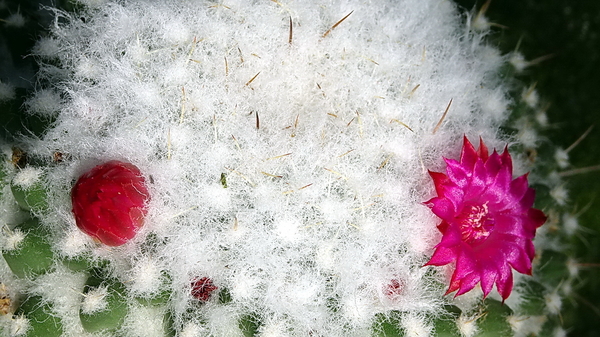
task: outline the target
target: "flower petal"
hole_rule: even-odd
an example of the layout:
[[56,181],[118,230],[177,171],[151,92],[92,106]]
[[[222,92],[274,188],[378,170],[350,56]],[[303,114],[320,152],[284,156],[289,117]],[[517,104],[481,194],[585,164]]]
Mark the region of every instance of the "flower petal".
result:
[[498,275],[498,271],[497,266],[493,261],[480,261],[481,275],[481,285],[483,292],[485,298],[488,295],[492,289],[494,284],[496,281]]
[[[476,150],[466,136],[464,136],[463,143],[463,148],[461,153],[460,162],[463,165],[467,168],[472,170],[476,162],[480,157]],[[481,146],[480,149],[481,151]]]
[[455,207],[453,203],[446,198],[442,198],[436,197],[426,202],[426,205],[431,208],[432,212],[443,220],[449,220],[453,219],[456,213]]
[[512,272],[508,264],[504,263],[499,269],[500,273],[498,278],[496,282],[497,289],[499,293],[504,300],[509,297],[512,290],[513,284],[513,279]]
[[442,246],[438,246],[435,250],[431,258],[424,266],[431,265],[440,266],[445,265],[454,261],[456,256],[455,249],[450,248]]

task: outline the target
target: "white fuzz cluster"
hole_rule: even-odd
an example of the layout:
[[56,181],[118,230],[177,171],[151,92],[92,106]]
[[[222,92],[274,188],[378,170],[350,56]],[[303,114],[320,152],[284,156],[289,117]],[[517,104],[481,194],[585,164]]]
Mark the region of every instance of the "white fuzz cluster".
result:
[[547,319],[547,317],[543,315],[539,316],[518,316],[511,315],[507,319],[513,330],[515,337],[538,336],[543,326]]
[[[129,296],[153,294],[169,288],[172,316],[182,336],[239,334],[240,317],[256,316],[264,335],[347,336],[370,330],[376,313],[405,312],[401,321],[407,334],[420,336],[433,330],[428,318],[441,311],[444,275],[434,276],[423,267],[439,237],[436,217],[422,203],[436,194],[426,169],[443,170],[442,156],[457,158],[464,134],[477,143],[480,135],[490,147],[502,148],[506,140],[498,139],[497,130],[508,114],[505,90],[495,74],[503,59],[470,30],[454,3],[436,0],[350,1],[236,1],[149,0],[145,1],[88,1],[91,5],[77,16],[59,12],[51,35],[38,47],[42,76],[56,87],[47,88],[28,102],[32,113],[57,114],[52,128],[33,147],[32,154],[51,155],[58,150],[66,159],[47,170],[50,213],[42,219],[69,248],[55,247],[56,252],[85,252],[111,261],[116,274],[129,288]],[[100,248],[66,234],[76,230],[70,211],[69,193],[74,179],[93,166],[114,158],[137,164],[146,177],[151,194],[147,222],[133,241],[119,248]],[[218,288],[205,303],[190,296],[191,280],[207,277]],[[139,309],[127,319],[133,332],[143,327],[133,322]],[[217,292],[228,290],[231,301],[220,301]],[[89,293],[84,304],[95,298]]]
[[106,286],[100,286],[89,291],[84,297],[81,308],[81,312],[85,314],[91,314],[105,310],[108,304],[105,297],[109,294]]
[[0,102],[2,102],[14,99],[16,95],[15,90],[15,88],[11,85],[0,81]]
[[19,170],[16,174],[13,180],[13,184],[22,187],[24,190],[31,187],[40,181],[42,170],[37,168],[31,167],[26,167],[26,168]]

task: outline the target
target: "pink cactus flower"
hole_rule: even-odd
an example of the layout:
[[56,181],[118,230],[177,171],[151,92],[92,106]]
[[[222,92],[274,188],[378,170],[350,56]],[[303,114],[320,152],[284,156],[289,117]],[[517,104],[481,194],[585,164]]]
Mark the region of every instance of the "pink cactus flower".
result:
[[73,209],[72,209],[77,225],[82,231],[103,243],[110,246],[119,246],[131,240],[143,224],[147,211],[146,206],[150,196],[147,189],[144,178],[137,167],[129,163],[113,160],[95,167],[80,177],[74,186],[71,193]]
[[437,227],[443,235],[440,243],[436,245],[434,254],[426,265],[442,266],[451,263],[455,263],[455,268],[446,295],[457,290],[456,296],[466,293],[480,283],[485,298],[490,292],[494,284],[503,299],[507,299],[512,290],[513,282],[512,269],[531,276],[532,268],[531,262],[536,252],[532,241],[538,228],[545,222],[546,217],[540,210],[532,208],[536,191],[528,187],[527,174],[512,180],[512,159],[506,147],[501,155],[494,151],[490,156],[487,148],[480,138],[480,147],[477,151],[465,136],[460,161],[445,159],[447,166],[447,174],[430,171],[438,195],[425,203],[442,221]]

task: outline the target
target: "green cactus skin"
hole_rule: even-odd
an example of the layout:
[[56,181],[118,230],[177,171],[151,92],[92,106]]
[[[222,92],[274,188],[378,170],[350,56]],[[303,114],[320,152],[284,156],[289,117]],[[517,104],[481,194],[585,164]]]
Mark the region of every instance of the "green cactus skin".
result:
[[381,314],[377,314],[375,319],[375,323],[373,325],[373,337],[395,337],[402,336],[402,333],[399,327],[400,325],[398,319],[394,315],[388,316]]
[[49,270],[53,264],[54,256],[50,244],[47,240],[47,233],[40,225],[38,220],[34,218],[19,225],[15,228],[25,233],[25,238],[17,245],[16,249],[7,250],[3,251],[3,256],[13,273],[19,277],[24,278],[41,274]]
[[165,290],[152,297],[148,298],[144,297],[137,297],[135,298],[138,303],[147,306],[160,306],[167,305],[171,296],[171,291],[169,290]]
[[[8,181],[8,175],[6,165],[5,167],[4,163],[0,163],[0,198],[2,198],[3,194],[3,190],[6,185],[7,185]],[[0,158],[1,161],[4,158]]]
[[107,294],[104,299],[107,304],[103,310],[91,313],[85,313],[81,308],[79,315],[83,327],[87,332],[110,331],[114,331],[119,329],[123,323],[128,311],[128,305],[125,296],[125,287],[122,283],[115,280],[104,280],[96,275],[99,273],[93,271],[91,276],[87,280],[84,290],[84,296],[88,295],[91,291],[96,289],[101,286],[107,286]]
[[44,186],[42,181],[39,181],[34,184],[28,188],[23,188],[23,187],[13,183],[11,186],[12,193],[19,206],[26,211],[30,211],[34,213],[38,213],[48,208],[47,199],[47,193]]
[[239,327],[245,337],[252,337],[257,336],[259,331],[260,325],[260,321],[255,316],[251,315],[246,315],[241,318],[239,322]]
[[569,277],[569,273],[567,263],[568,257],[565,253],[548,250],[545,250],[542,254],[540,261],[540,266],[537,272],[536,277],[541,280],[547,285],[553,287],[557,287],[562,282]]
[[43,301],[42,297],[38,296],[33,296],[26,299],[20,306],[16,313],[18,315],[16,316],[23,315],[29,320],[29,327],[26,333],[25,337],[60,337],[63,333],[63,326],[61,320],[53,315],[51,306]]
[[76,257],[64,259],[62,262],[67,268],[74,272],[78,272],[90,270],[92,266],[92,261],[84,257],[78,256],[76,256]]
[[484,316],[478,320],[479,333],[475,335],[478,337],[487,337],[510,336],[513,334],[512,329],[507,319],[508,316],[512,314],[512,310],[506,305],[498,301],[490,299],[486,299],[484,302],[485,309]]
[[545,289],[544,286],[539,283],[532,280],[528,280],[524,287],[525,291],[523,295],[523,301],[520,305],[518,310],[519,314],[524,315],[533,316],[544,315],[546,311],[546,304],[544,300]]
[[446,305],[445,311],[449,313],[449,316],[440,317],[435,320],[435,328],[436,336],[441,337],[450,337],[461,336],[456,323],[458,319],[461,312],[460,309],[454,306]]

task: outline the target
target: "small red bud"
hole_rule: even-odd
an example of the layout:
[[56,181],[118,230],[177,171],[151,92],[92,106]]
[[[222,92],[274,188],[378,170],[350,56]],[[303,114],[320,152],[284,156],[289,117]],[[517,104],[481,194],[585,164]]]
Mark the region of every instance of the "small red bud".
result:
[[191,286],[191,295],[195,298],[201,301],[208,301],[210,297],[212,292],[218,289],[213,283],[211,279],[207,277],[203,277],[201,278],[197,278],[192,281]]
[[404,281],[396,279],[392,279],[385,287],[384,289],[384,293],[388,298],[393,299],[397,298],[399,296],[403,293],[405,288],[405,284]]
[[146,206],[150,196],[147,189],[144,178],[137,167],[129,163],[113,160],[95,167],[80,177],[74,186],[71,193],[73,209],[72,209],[77,225],[82,231],[109,246],[119,246],[133,238],[138,230],[142,225],[147,212]]

